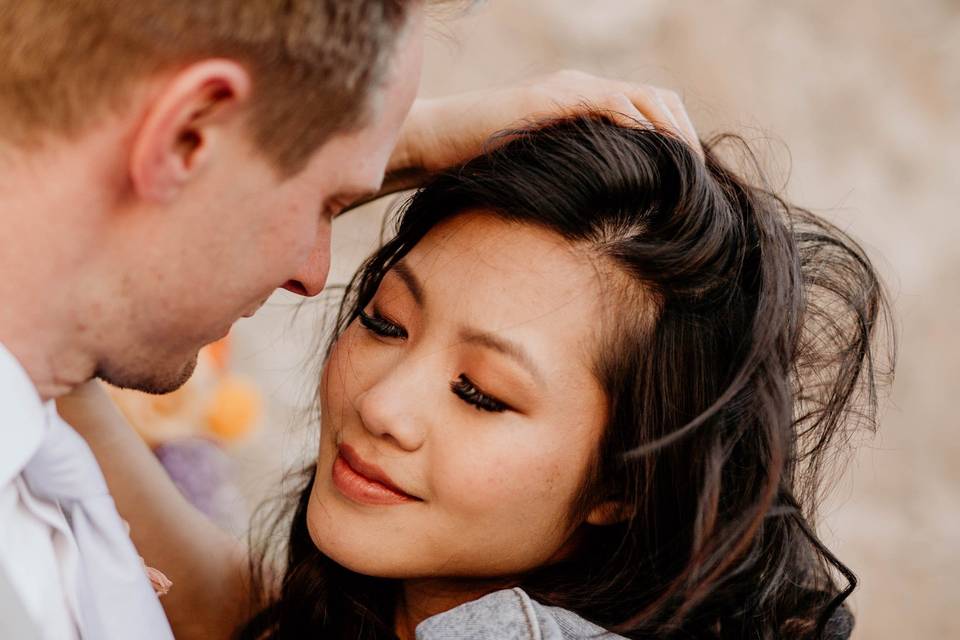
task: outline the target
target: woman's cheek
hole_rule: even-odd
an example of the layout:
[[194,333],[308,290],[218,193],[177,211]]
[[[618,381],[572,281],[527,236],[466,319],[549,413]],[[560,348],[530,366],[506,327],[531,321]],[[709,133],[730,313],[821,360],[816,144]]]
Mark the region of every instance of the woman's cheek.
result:
[[357,394],[363,382],[363,374],[370,369],[368,362],[371,358],[366,352],[370,350],[364,346],[358,327],[354,322],[340,337],[335,344],[325,367],[322,380],[323,387],[323,396],[329,407],[336,407],[343,403],[345,399]]
[[551,480],[556,471],[535,455],[529,455],[526,449],[508,441],[496,447],[472,446],[467,437],[457,448],[446,455],[440,455],[434,482],[441,500],[457,508],[463,518],[484,520],[495,514],[516,516],[518,512],[542,507],[544,498],[550,498],[550,487],[544,483]]
[[[538,460],[536,456],[520,455],[515,451],[508,454],[502,452],[497,455],[461,461],[461,474],[446,487],[450,501],[445,505],[443,527],[450,545],[461,550],[464,561],[480,574],[487,570],[508,573],[528,570],[546,561],[555,554],[565,541],[566,529],[563,525],[568,513],[571,496],[565,496],[558,478],[563,472],[555,463]],[[502,554],[505,548],[511,550],[507,557]]]

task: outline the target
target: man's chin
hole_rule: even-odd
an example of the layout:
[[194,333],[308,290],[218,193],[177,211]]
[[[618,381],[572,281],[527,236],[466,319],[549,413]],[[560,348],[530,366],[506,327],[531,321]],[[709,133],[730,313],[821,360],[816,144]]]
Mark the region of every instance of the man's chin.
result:
[[160,395],[175,391],[185,384],[191,377],[197,365],[197,354],[194,354],[189,360],[177,367],[169,368],[159,365],[147,371],[139,371],[130,367],[103,365],[95,372],[97,377],[113,386],[124,389],[131,389],[151,394]]

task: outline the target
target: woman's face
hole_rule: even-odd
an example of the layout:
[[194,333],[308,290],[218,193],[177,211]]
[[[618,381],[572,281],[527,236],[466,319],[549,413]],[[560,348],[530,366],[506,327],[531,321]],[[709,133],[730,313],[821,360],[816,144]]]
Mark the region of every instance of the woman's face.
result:
[[535,227],[508,223],[482,212],[468,212],[437,226],[386,276],[374,298],[338,340],[324,371],[321,386],[322,431],[316,478],[307,513],[310,534],[320,550],[345,567],[367,575],[400,578],[509,576],[544,564],[558,556],[578,523],[569,522],[570,509],[598,447],[606,416],[605,396],[591,370],[601,316],[598,274],[591,260],[553,233]]

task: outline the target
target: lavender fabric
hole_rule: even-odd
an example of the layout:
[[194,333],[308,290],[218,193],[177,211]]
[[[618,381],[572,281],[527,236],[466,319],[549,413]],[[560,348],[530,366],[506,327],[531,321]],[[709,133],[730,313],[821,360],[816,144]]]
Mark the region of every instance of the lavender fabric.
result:
[[193,505],[223,528],[231,532],[242,532],[247,524],[248,516],[243,498],[233,479],[231,459],[217,444],[207,439],[190,437],[176,440],[159,446],[153,451],[179,490]]

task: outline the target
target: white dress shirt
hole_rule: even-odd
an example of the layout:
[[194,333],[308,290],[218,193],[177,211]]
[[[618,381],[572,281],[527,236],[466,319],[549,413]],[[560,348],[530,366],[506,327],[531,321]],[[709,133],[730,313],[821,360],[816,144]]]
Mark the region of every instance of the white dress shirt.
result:
[[0,343],[0,567],[46,640],[76,640],[79,636],[80,620],[76,589],[79,557],[77,547],[69,526],[57,504],[40,499],[31,493],[21,474],[24,468],[38,450],[53,420],[59,419],[53,402],[43,402],[29,377],[16,359]]

